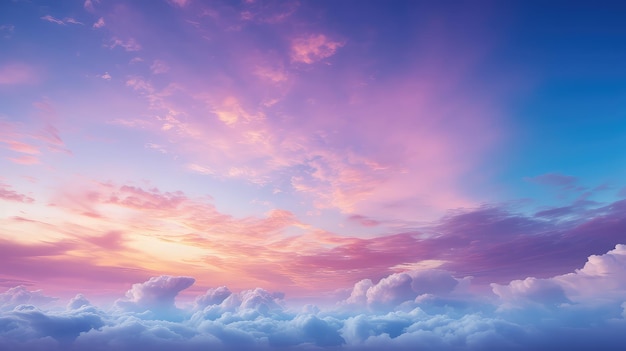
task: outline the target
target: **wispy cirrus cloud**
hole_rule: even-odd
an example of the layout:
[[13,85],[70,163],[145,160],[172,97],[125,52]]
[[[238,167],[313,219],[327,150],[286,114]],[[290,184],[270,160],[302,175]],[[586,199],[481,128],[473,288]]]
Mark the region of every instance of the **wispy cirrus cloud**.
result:
[[110,42],[107,46],[108,48],[113,49],[117,47],[121,47],[122,48],[126,51],[131,52],[138,51],[142,49],[141,45],[134,39],[132,38],[126,39],[128,40],[123,40],[116,37],[113,37],[110,41]]
[[40,159],[36,156],[28,155],[20,155],[22,156],[13,157],[9,157],[8,159],[13,162],[17,164],[24,165],[33,165],[38,164],[40,163]]
[[75,19],[70,17],[66,17],[62,20],[54,17],[50,15],[46,15],[41,17],[41,19],[49,22],[61,25],[72,24],[79,25],[83,25],[85,24]]
[[12,201],[24,203],[33,203],[35,200],[31,197],[20,193],[14,190],[8,185],[4,184],[0,181],[0,199],[7,201]]
[[67,23],[69,23],[79,25],[84,25],[84,23],[80,22],[73,18],[67,17],[63,20]]
[[61,25],[65,25],[65,22],[60,19],[58,19],[50,15],[44,15],[46,16],[42,16],[41,19],[49,22]]
[[[145,98],[147,110],[142,129],[171,142],[171,148],[184,164],[195,164],[210,168],[214,177],[236,179],[257,184],[274,183],[279,190],[292,192],[312,206],[311,212],[332,210],[346,215],[413,220],[417,211],[423,219],[432,219],[447,209],[476,205],[465,186],[465,177],[498,141],[501,131],[495,122],[499,103],[475,89],[460,88],[472,85],[467,78],[473,70],[472,62],[453,60],[454,70],[439,66],[440,57],[414,56],[419,63],[398,72],[391,79],[377,82],[375,76],[362,73],[362,67],[336,62],[340,67],[313,65],[320,60],[330,60],[338,50],[345,49],[348,56],[355,55],[336,34],[310,35],[324,31],[312,30],[308,33],[287,33],[282,42],[267,50],[252,45],[248,47],[236,46],[213,39],[216,45],[232,49],[214,52],[216,62],[228,66],[233,76],[225,78],[207,66],[185,74],[181,57],[168,54],[168,65],[177,66],[177,74],[146,78],[139,75],[128,76],[127,86]],[[438,45],[434,39],[421,41],[422,51],[445,57],[463,57],[463,54],[446,55],[458,48],[428,50]],[[231,7],[219,9],[221,25],[240,25],[239,19],[226,19]],[[230,34],[243,40],[250,37],[249,28],[244,26]],[[193,78],[200,74],[210,78],[203,82]],[[463,48],[470,57],[476,48]],[[202,17],[203,25],[209,25],[210,19]],[[442,33],[449,36],[461,35],[457,33]],[[481,138],[469,138],[473,132]]]
[[40,154],[40,150],[36,146],[29,144],[16,141],[8,141],[9,149],[10,149],[17,152],[28,154]]

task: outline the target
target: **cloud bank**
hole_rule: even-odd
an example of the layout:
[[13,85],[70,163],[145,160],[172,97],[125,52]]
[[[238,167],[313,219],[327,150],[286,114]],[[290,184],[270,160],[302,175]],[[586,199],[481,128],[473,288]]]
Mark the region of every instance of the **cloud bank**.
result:
[[623,330],[626,326],[626,245],[618,245],[603,255],[591,255],[583,267],[570,273],[542,279],[530,277],[505,284],[491,284],[493,294],[477,293],[469,277],[459,278],[447,271],[430,269],[394,273],[375,282],[368,279],[357,282],[349,295],[328,306],[303,305],[286,299],[284,294],[259,288],[234,292],[224,286],[209,289],[192,303],[176,302],[176,297],[195,282],[193,277],[161,276],[133,285],[126,295],[107,308],[93,306],[84,295],[78,294],[64,307],[51,304],[55,299],[19,286],[0,294],[0,349],[23,350],[172,350],[390,350],[549,350],[553,349],[584,350],[589,349],[620,350],[626,340]]

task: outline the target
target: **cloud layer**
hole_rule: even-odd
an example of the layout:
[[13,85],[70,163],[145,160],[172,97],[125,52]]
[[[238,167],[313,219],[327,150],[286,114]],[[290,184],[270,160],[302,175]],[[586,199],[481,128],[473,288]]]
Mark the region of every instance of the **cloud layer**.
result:
[[605,350],[619,350],[626,338],[621,331],[626,325],[626,245],[619,245],[603,255],[591,255],[584,266],[574,272],[545,279],[527,278],[504,285],[492,284],[493,295],[475,292],[471,287],[471,278],[456,278],[448,272],[440,270],[424,270],[396,273],[374,282],[366,280],[357,283],[347,299],[322,307],[291,302],[281,293],[272,293],[260,288],[234,293],[224,286],[209,289],[192,303],[175,304],[176,296],[195,282],[191,277],[158,276],[135,285],[109,309],[94,307],[82,294],[72,298],[66,307],[40,308],[54,300],[37,291],[33,292],[21,287],[12,288],[0,295],[3,313],[0,317],[0,347],[16,350],[129,350],[139,347],[146,350],[199,350],[203,349],[234,350],[244,348],[250,350],[389,350],[459,350],[549,350],[554,348],[577,350],[599,347]]

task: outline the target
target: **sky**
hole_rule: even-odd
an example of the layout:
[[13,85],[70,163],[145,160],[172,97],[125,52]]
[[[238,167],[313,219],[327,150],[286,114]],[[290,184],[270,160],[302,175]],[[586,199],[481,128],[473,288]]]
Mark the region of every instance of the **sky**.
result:
[[0,4],[0,349],[24,350],[199,349],[364,350],[406,349],[460,350],[618,349],[626,322],[626,69],[625,5],[609,1],[436,1],[89,0],[83,1],[3,0]]

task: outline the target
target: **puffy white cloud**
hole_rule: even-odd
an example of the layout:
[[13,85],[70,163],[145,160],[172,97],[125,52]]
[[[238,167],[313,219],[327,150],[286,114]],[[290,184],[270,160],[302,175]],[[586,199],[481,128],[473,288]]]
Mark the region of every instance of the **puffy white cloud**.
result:
[[375,285],[369,288],[366,293],[367,302],[369,305],[388,306],[394,306],[406,301],[412,300],[418,296],[417,292],[414,291],[412,287],[412,278],[409,274],[403,273],[394,274],[382,279]]
[[12,311],[0,315],[0,349],[5,350],[35,350],[39,349],[48,350],[67,349],[81,333],[104,326],[104,321],[99,311],[92,307],[86,307],[69,311],[43,311],[33,306],[27,305],[19,305]]
[[592,307],[598,305],[608,304],[617,305],[626,300],[626,245],[617,245],[614,249],[602,255],[593,255],[589,257],[583,268],[578,269],[574,272],[545,279],[539,279],[531,277],[521,280],[515,280],[506,285],[492,284],[493,292],[502,300],[504,308],[513,307],[523,308],[531,306],[555,306],[563,304],[569,305],[573,304]]
[[232,294],[232,293],[226,286],[222,286],[217,288],[208,289],[206,293],[197,297],[195,301],[195,309],[203,309],[208,306],[217,305],[221,304],[224,300]]
[[251,309],[265,313],[276,310],[283,310],[282,301],[284,294],[279,292],[271,293],[261,288],[255,288],[257,289],[244,291],[239,294],[241,300],[240,309],[246,310],[247,309]]
[[522,280],[516,280],[511,282],[507,285],[492,284],[493,291],[503,302],[502,308],[526,308],[530,306],[545,307],[552,307],[564,303],[569,302],[562,287],[557,283],[549,279],[538,279],[531,277]]
[[356,283],[353,288],[350,297],[346,301],[347,303],[352,304],[356,304],[363,305],[367,304],[367,294],[368,290],[374,286],[373,282],[369,279],[365,279]]
[[199,296],[196,300],[196,309],[201,309],[203,305],[205,308],[194,315],[193,319],[198,320],[215,320],[221,318],[232,319],[230,318],[238,319],[242,318],[247,320],[262,316],[271,316],[282,315],[285,307],[284,299],[284,294],[279,292],[271,293],[264,289],[260,288],[249,290],[245,290],[238,293],[232,293],[225,287],[221,287],[216,289],[209,289],[206,294]]
[[453,277],[448,271],[434,270],[418,270],[392,274],[382,279],[374,285],[371,280],[367,279],[361,281],[355,284],[350,296],[345,302],[348,304],[367,305],[369,307],[377,309],[382,308],[393,308],[405,302],[411,302],[426,294],[435,294],[438,296],[448,296],[459,284],[460,280]]
[[500,350],[524,350],[522,344],[527,340],[528,334],[524,328],[507,322],[503,320],[478,314],[469,314],[456,317],[451,314],[443,314],[429,315],[419,308],[407,312],[397,311],[382,315],[363,314],[347,319],[341,331],[348,344],[348,349],[361,350],[481,350],[489,349]]
[[87,300],[83,294],[78,294],[74,297],[68,302],[67,309],[73,310],[81,308],[85,306],[91,306],[91,303]]
[[222,345],[218,338],[210,334],[200,332],[184,324],[165,321],[143,320],[133,317],[128,318],[119,318],[112,323],[99,329],[93,329],[80,335],[74,343],[74,350],[118,350],[122,351],[141,350],[153,351],[158,350],[176,350],[180,351],[193,350],[206,350],[221,349]]
[[11,310],[19,305],[26,304],[39,306],[48,304],[59,299],[44,295],[41,290],[30,291],[24,286],[20,285],[9,289],[5,292],[0,294],[0,311],[4,311]]
[[0,314],[0,350],[178,350],[391,350],[585,350],[590,349],[621,350],[626,342],[626,296],[624,292],[625,246],[619,245],[604,255],[591,256],[584,267],[572,273],[546,279],[528,278],[503,285],[493,284],[493,299],[477,302],[476,296],[468,293],[468,279],[459,279],[442,270],[412,271],[392,274],[375,283],[367,279],[356,283],[350,297],[337,307],[324,308],[308,305],[303,308],[291,306],[281,293],[272,293],[261,288],[232,292],[224,286],[210,289],[196,298],[195,305],[185,312],[175,307],[175,299],[178,293],[194,283],[194,278],[164,276],[156,277],[135,285],[108,312],[94,307],[80,294],[70,300],[66,310],[42,311],[35,307],[16,303],[34,301],[41,292],[29,292],[22,286],[0,295],[4,304],[13,308]]
[[179,292],[189,287],[195,283],[195,279],[191,277],[179,276],[165,276],[153,277],[143,283],[133,284],[132,288],[126,292],[126,298],[117,300],[115,304],[124,310],[134,312],[139,312],[150,311],[156,314],[156,317],[162,317],[174,313],[178,311],[175,305],[175,299]]
[[626,245],[619,245],[604,255],[593,255],[589,257],[583,268],[579,269],[574,272],[555,277],[554,281],[561,285],[571,299],[578,302],[598,302],[605,301],[626,300]]

